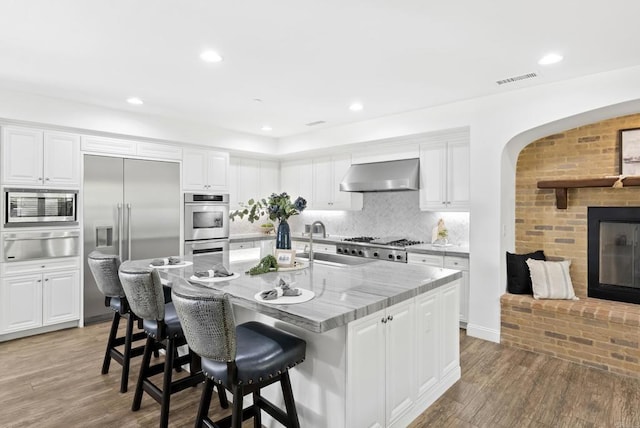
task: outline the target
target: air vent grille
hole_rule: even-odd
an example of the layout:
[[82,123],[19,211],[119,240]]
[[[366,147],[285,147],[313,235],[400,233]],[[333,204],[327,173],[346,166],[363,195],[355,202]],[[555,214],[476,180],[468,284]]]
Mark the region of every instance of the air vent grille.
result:
[[500,85],[517,82],[523,80],[530,79],[534,78],[538,76],[538,74],[534,72],[530,72],[532,73],[529,73],[517,76],[511,77],[496,81],[497,84]]
[[310,122],[305,125],[307,126],[314,126],[326,123],[325,121],[321,120],[318,121]]

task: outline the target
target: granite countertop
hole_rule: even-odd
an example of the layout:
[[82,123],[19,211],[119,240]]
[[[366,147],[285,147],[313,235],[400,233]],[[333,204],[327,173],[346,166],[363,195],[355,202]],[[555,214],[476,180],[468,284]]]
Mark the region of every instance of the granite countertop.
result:
[[[230,293],[234,304],[259,312],[317,333],[321,333],[345,325],[350,322],[446,284],[463,276],[460,271],[413,264],[390,263],[385,261],[373,261],[354,266],[340,267],[327,265],[316,262],[304,269],[284,272],[275,272],[253,276],[243,273],[255,265],[257,261],[239,262],[230,264],[230,271],[240,273],[240,277],[232,280],[205,284],[189,280],[193,272],[210,269],[214,261],[208,255],[183,258],[194,261],[193,265],[183,268],[158,268],[161,276],[170,283],[178,278],[188,279],[192,284]],[[254,297],[256,293],[272,289],[280,278],[296,287],[314,291],[315,297],[311,300],[303,303],[284,305],[275,305],[256,301]],[[133,262],[141,266],[149,266],[150,259]]]

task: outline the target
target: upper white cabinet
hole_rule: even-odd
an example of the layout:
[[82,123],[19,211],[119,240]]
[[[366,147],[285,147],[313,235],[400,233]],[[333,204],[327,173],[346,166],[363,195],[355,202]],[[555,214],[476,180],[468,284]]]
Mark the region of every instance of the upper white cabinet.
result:
[[287,161],[281,163],[280,174],[280,190],[288,193],[294,200],[299,196],[303,197],[307,202],[307,208],[310,209],[313,205],[313,169],[311,159],[305,159],[303,160]]
[[311,209],[320,210],[362,210],[363,198],[361,193],[353,192],[342,192],[339,188],[342,179],[351,165],[351,155],[343,155],[314,159],[312,165],[313,188]]
[[229,191],[229,155],[225,152],[189,149],[183,151],[183,190],[214,191]]
[[465,211],[469,209],[469,171],[470,163],[468,130],[449,134],[431,137],[420,146],[420,206],[421,210],[440,211]]
[[280,180],[279,163],[275,161],[231,157],[229,167],[229,179],[230,209],[238,208],[240,202],[245,203],[250,199],[266,198],[272,193],[279,192],[280,186],[279,184]]
[[82,150],[86,152],[110,154],[124,156],[137,156],[156,159],[169,159],[178,160],[182,159],[182,148],[173,145],[118,139],[96,136],[82,136]]
[[6,127],[2,129],[3,184],[16,184],[21,185],[74,188],[80,186],[80,136],[71,134],[18,127]]

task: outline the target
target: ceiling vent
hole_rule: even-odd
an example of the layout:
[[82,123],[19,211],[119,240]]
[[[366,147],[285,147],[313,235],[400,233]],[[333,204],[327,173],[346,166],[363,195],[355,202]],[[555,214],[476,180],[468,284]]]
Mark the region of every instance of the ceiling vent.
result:
[[325,121],[321,120],[318,121],[310,122],[305,125],[307,126],[314,126],[326,123]]
[[529,73],[517,76],[511,77],[496,81],[497,85],[502,85],[516,82],[533,78],[538,77],[538,74],[534,72],[530,72],[532,73]]

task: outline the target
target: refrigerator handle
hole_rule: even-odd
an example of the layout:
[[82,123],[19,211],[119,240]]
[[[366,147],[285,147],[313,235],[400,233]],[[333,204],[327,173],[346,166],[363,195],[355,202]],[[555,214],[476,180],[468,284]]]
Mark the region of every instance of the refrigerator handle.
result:
[[127,235],[128,245],[128,249],[127,260],[131,260],[131,249],[132,245],[131,226],[131,205],[129,202],[127,205],[128,214],[127,221],[128,230]]
[[118,256],[122,259],[123,242],[122,237],[122,204],[118,203],[117,206],[117,222],[118,244]]

